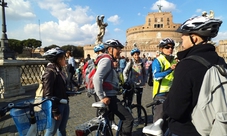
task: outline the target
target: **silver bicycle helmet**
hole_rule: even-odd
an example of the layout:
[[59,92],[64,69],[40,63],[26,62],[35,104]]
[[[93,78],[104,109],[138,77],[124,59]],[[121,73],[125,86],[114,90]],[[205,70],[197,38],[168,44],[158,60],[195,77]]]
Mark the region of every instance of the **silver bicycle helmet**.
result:
[[44,57],[51,62],[55,62],[59,56],[66,54],[65,53],[63,50],[58,47],[50,49],[43,54],[43,58]]
[[175,44],[174,40],[173,40],[169,38],[165,38],[165,39],[160,40],[160,42],[158,46],[161,48],[163,48],[165,45],[170,44],[174,46],[175,46]]
[[124,48],[124,47],[119,41],[114,39],[109,39],[111,40],[107,40],[104,44],[108,47],[106,48],[111,47],[117,47]]
[[189,19],[182,24],[176,31],[180,33],[187,34],[197,34],[202,37],[206,37],[213,38],[217,36],[219,29],[220,25],[221,27],[222,21],[219,19],[215,19],[207,17],[199,16],[195,16],[197,17],[191,18]]

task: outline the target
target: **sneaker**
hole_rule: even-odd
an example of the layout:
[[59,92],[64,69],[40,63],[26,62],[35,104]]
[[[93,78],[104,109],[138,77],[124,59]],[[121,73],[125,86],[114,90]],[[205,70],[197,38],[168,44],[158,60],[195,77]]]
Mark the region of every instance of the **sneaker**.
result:
[[118,126],[117,125],[113,123],[111,127],[112,129],[117,130],[118,130]]

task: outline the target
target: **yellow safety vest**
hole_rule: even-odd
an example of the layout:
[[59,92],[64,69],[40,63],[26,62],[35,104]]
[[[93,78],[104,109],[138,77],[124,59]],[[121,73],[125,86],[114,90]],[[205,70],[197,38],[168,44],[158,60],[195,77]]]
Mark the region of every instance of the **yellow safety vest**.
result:
[[[174,76],[173,75],[174,71],[171,72],[171,73],[166,76],[163,79],[159,80],[155,80],[154,78],[153,83],[153,98],[156,94],[160,93],[164,93],[169,92],[170,87],[171,87]],[[157,57],[157,59],[159,62],[161,66],[161,69],[164,71],[171,67],[172,64],[176,64],[176,60],[173,59],[173,61],[171,63],[166,59],[164,55],[161,55]]]

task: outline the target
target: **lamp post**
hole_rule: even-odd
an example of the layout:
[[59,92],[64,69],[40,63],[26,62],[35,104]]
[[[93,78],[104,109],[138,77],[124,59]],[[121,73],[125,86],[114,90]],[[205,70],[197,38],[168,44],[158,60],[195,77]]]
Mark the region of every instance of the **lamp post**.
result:
[[8,45],[8,40],[6,32],[7,32],[6,27],[5,11],[5,7],[7,7],[7,3],[5,2],[3,1],[5,0],[0,0],[0,6],[2,6],[2,33],[3,31],[1,40],[0,53],[0,59],[6,59],[10,58],[15,59],[15,53],[12,51],[10,49]]
[[125,57],[127,57],[127,44],[128,42],[126,40],[125,45],[125,50],[124,48],[125,52]]

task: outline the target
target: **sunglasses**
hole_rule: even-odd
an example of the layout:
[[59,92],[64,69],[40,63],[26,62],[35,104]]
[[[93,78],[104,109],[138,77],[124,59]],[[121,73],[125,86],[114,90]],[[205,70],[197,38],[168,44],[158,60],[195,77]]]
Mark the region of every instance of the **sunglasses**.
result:
[[174,47],[172,46],[164,46],[165,49],[170,49],[168,48],[174,49]]

